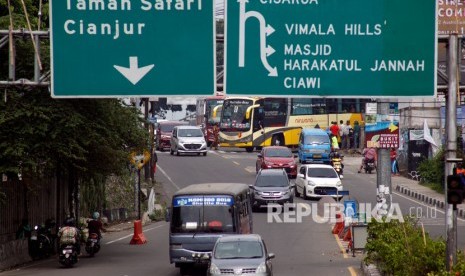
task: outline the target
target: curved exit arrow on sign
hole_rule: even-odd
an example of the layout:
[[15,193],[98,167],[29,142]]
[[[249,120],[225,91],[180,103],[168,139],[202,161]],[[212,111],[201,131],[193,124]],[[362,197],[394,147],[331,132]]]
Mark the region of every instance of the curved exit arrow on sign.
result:
[[139,68],[138,65],[138,57],[131,57],[129,58],[130,62],[130,67],[128,68],[116,65],[113,67],[117,70],[125,77],[134,85],[135,85],[151,70],[154,66],[154,64],[153,64]]

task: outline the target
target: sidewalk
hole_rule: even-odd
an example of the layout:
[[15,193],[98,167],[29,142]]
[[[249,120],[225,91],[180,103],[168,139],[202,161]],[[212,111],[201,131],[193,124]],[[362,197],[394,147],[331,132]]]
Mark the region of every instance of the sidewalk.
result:
[[[415,199],[428,205],[436,207],[440,209],[444,210],[446,204],[445,199],[445,195],[437,192],[426,186],[420,185],[418,181],[402,176],[392,176],[391,181],[393,192],[395,191],[399,193]],[[359,166],[361,162],[361,157],[356,157],[353,155],[350,156],[344,157],[344,164],[354,172],[358,171],[357,170],[357,166]],[[465,208],[464,204],[460,204],[462,205],[458,205],[457,217],[465,218]]]

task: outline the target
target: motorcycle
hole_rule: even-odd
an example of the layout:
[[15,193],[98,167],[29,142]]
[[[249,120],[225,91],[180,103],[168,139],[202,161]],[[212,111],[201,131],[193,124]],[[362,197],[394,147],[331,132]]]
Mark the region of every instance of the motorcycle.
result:
[[364,165],[364,169],[365,173],[367,173],[371,174],[372,171],[375,170],[375,160],[373,159],[367,159],[366,161],[365,159]]
[[332,157],[331,159],[331,163],[333,167],[338,174],[340,179],[343,179],[343,170],[342,157]]
[[85,250],[91,256],[89,257],[93,257],[95,253],[97,253],[100,249],[100,239],[97,233],[89,233],[89,237],[87,239]]
[[53,252],[52,240],[49,233],[48,229],[44,226],[40,225],[36,225],[31,232],[29,239],[29,253],[32,259],[48,258]]
[[67,267],[71,267],[78,262],[78,253],[76,248],[74,245],[68,244],[69,245],[64,245],[60,247],[59,257],[59,261],[63,266]]

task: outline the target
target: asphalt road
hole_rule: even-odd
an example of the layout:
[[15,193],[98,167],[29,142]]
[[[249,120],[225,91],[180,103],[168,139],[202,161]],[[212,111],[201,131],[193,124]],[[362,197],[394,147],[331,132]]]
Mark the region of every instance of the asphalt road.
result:
[[[275,275],[357,275],[363,255],[359,254],[354,257],[343,253],[340,245],[331,232],[331,225],[314,221],[311,216],[303,218],[302,222],[290,223],[267,222],[267,212],[254,213],[254,232],[260,234],[265,240],[269,251],[275,253],[276,257],[273,261]],[[128,245],[132,235],[131,231],[105,234],[102,249],[94,258],[81,257],[79,263],[72,269],[61,268],[56,258],[35,262],[25,267],[2,273],[0,275],[71,275],[128,275],[179,275],[179,270],[169,263],[168,254],[168,224],[164,222],[157,222],[144,227],[145,235],[149,243],[142,245]],[[227,150],[215,152],[209,152],[207,156],[172,156],[165,152],[158,154],[159,164],[156,179],[163,184],[168,194],[190,184],[206,182],[240,182],[248,184],[253,183],[255,176],[255,163],[257,152],[250,153],[240,150]],[[355,165],[347,165],[343,182],[345,190],[350,190],[350,199],[355,199],[359,202],[370,202],[375,206],[376,194],[376,175],[357,174]],[[434,236],[438,236],[444,233],[444,215],[438,210],[433,215],[424,205],[401,195],[394,194],[393,201],[399,203],[403,214],[422,212],[425,218],[421,218],[426,230]],[[314,201],[305,201],[299,198],[295,200],[298,204],[315,203]],[[460,248],[464,247],[464,237],[458,236]],[[204,270],[193,271],[193,275],[204,275]],[[463,231],[463,220],[458,231]]]

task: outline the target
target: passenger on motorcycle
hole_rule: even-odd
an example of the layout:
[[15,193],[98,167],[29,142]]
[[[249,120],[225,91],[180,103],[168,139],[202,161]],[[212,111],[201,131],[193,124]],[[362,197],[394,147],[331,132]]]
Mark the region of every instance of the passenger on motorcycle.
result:
[[64,225],[59,231],[58,235],[60,248],[61,248],[67,245],[74,245],[76,248],[77,253],[80,254],[80,236],[78,228],[75,227],[75,219],[70,217],[70,218],[65,219],[64,224]]
[[362,153],[363,158],[359,169],[358,172],[359,173],[360,173],[364,166],[366,161],[370,160],[374,160],[374,165],[376,170],[376,168],[377,152],[375,148],[371,147],[369,148],[365,148]]
[[103,227],[103,225],[101,221],[99,220],[100,216],[101,215],[97,212],[95,212],[92,214],[92,218],[94,219],[88,221],[88,226],[89,234],[94,233],[98,234],[99,240],[101,237],[101,232],[106,232],[106,231]]

